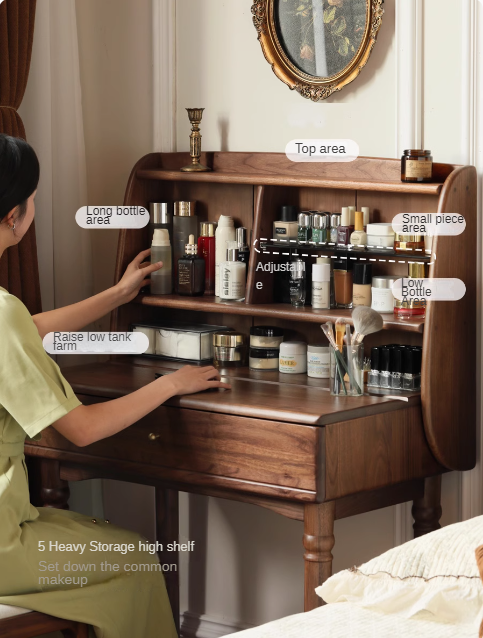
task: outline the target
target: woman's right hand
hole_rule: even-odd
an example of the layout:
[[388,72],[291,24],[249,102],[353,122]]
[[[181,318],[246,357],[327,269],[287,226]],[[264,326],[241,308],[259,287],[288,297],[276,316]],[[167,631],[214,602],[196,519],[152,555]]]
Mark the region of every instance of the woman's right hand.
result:
[[174,384],[174,392],[173,396],[193,394],[211,389],[221,388],[228,389],[232,389],[229,384],[221,382],[221,378],[217,369],[212,366],[200,367],[188,365],[171,374],[167,377],[161,377],[164,379],[168,378],[170,382]]

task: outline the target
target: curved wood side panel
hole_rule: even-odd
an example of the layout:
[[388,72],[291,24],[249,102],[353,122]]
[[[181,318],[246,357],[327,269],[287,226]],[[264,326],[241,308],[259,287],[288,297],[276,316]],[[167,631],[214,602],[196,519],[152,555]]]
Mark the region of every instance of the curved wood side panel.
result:
[[474,167],[463,167],[455,170],[446,181],[441,196],[438,214],[462,214],[466,220],[466,229],[463,234],[456,237],[442,236],[435,238],[433,248],[438,257],[430,270],[430,277],[441,278],[459,278],[466,284],[466,296],[459,301],[435,302],[428,304],[423,346],[422,395],[422,404],[425,432],[432,451],[438,461],[451,470],[468,470],[473,468],[476,462],[476,339],[477,209],[477,175]]

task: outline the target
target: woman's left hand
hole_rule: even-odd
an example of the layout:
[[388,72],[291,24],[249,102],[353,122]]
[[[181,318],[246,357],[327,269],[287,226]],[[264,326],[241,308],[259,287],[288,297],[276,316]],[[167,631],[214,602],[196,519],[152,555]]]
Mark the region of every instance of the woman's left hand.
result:
[[122,299],[121,303],[127,303],[131,301],[138,295],[141,288],[150,284],[149,276],[162,268],[164,263],[160,262],[153,264],[147,263],[143,263],[145,259],[149,257],[152,249],[148,249],[138,254],[136,258],[129,264],[123,276],[116,286],[120,292]]

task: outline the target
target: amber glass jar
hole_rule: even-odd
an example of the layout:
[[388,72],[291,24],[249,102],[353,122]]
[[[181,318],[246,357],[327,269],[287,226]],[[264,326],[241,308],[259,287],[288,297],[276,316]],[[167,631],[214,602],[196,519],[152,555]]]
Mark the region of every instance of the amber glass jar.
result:
[[395,234],[394,248],[396,252],[407,252],[412,254],[415,253],[424,253],[425,249],[424,236],[420,235],[407,235],[399,233]]
[[414,183],[415,182],[432,182],[433,158],[430,150],[421,150],[411,149],[409,150],[405,150],[401,163],[401,181]]

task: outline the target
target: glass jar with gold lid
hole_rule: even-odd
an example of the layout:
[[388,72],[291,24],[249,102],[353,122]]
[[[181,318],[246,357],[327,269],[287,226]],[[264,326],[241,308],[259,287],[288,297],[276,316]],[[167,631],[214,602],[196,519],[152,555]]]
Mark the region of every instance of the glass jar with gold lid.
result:
[[423,235],[407,234],[395,233],[394,248],[396,252],[421,253],[421,254],[425,252],[425,244]]
[[415,183],[419,182],[423,183],[432,181],[433,171],[433,158],[429,150],[408,149],[404,151],[401,162],[401,181],[406,182]]

